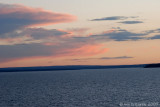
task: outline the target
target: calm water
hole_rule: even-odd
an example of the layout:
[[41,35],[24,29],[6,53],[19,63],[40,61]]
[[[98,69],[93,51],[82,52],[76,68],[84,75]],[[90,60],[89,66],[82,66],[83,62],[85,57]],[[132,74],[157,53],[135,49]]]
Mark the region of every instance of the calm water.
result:
[[148,69],[140,68],[125,68],[121,69],[111,69],[89,70],[84,70],[62,71],[53,71],[31,72],[20,72],[0,73],[0,107],[121,107],[133,107],[137,105],[137,107],[160,107],[160,91],[160,69],[158,68],[153,69],[147,68]]

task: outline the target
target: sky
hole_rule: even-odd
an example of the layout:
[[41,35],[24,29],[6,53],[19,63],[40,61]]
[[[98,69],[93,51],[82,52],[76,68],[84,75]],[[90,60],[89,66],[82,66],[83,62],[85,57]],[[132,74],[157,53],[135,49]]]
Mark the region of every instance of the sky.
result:
[[160,19],[160,7],[160,1],[158,0],[85,0],[9,0],[0,0],[0,67],[14,67],[37,66],[73,65],[124,65],[135,64],[158,63],[160,62]]

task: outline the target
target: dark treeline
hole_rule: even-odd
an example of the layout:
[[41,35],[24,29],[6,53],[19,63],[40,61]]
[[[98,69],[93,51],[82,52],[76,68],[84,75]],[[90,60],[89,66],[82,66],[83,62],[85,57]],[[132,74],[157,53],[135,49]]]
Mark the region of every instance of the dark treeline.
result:
[[144,65],[123,65],[109,66],[93,65],[75,65],[71,66],[73,65],[69,66],[48,66],[32,67],[14,67],[4,68],[0,68],[0,72],[14,72],[29,71],[48,71],[63,70],[73,70],[88,69],[102,69],[117,68],[134,68],[139,67],[143,67],[146,65],[142,64]]

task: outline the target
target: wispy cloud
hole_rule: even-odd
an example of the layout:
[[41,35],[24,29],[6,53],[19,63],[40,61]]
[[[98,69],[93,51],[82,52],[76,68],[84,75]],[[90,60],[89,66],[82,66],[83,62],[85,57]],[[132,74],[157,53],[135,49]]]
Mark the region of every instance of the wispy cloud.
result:
[[156,29],[146,31],[147,34],[154,33],[160,33],[160,28]]
[[107,33],[109,32],[95,35],[91,35],[92,37],[93,38],[97,40],[105,41],[109,40],[120,41],[134,41],[144,39],[144,35],[145,37],[146,33],[136,33],[132,32],[119,28],[117,30],[116,28],[113,32]]
[[72,61],[82,61],[95,60],[95,59],[98,60],[107,60],[116,59],[114,60],[119,59],[128,59],[133,58],[135,57],[127,56],[119,56],[117,57],[107,57],[93,58],[89,58],[75,59],[69,59]]
[[102,59],[107,60],[110,59],[128,59],[133,58],[135,57],[125,56],[121,56],[117,57],[103,57],[98,59]]
[[27,28],[25,29],[24,29],[19,32],[11,32],[0,36],[0,48],[1,52],[0,57],[0,61],[4,62],[5,61],[15,60],[24,58],[28,58],[33,57],[31,58],[38,57],[56,57],[75,56],[93,56],[99,54],[101,54],[107,52],[108,49],[104,47],[103,47],[102,43],[99,43],[95,41],[90,40],[90,38],[86,38],[82,40],[76,37],[71,36],[65,36],[70,34],[69,32],[55,29],[34,28]]
[[[75,17],[69,14],[57,13],[38,8],[27,7],[22,5],[12,5],[0,4],[0,24],[1,22],[0,31],[0,51],[1,49],[0,58],[0,62],[15,60],[24,58],[47,57],[51,57],[56,58],[54,57],[79,56],[81,57],[86,56],[92,56],[104,53],[108,51],[107,47],[103,46],[103,43],[110,41],[129,41],[141,40],[145,39],[147,34],[158,32],[160,31],[159,29],[147,31],[143,33],[136,33],[125,30],[120,28],[103,32],[99,34],[95,34],[84,36],[80,36],[88,30],[88,28],[69,29],[71,30],[69,31],[54,29],[36,28],[34,27],[46,25],[53,24],[75,21]],[[136,18],[134,17],[115,16],[115,17],[102,18],[102,20],[123,20],[129,18]],[[132,57],[122,56],[120,57],[104,57],[99,59],[103,60],[108,59],[126,59]],[[150,39],[157,39],[160,37],[155,37]]]
[[109,17],[106,17],[94,19],[90,20],[93,21],[104,21],[111,20],[109,21],[114,20],[124,20],[130,18],[137,18],[139,16],[133,16],[129,17],[123,16],[113,16]]
[[0,35],[0,45],[9,45],[24,44],[39,43],[46,43],[51,42],[55,44],[56,43],[60,41],[61,40],[62,42],[62,36],[68,35],[70,34],[69,32],[56,29],[52,29],[36,28],[25,28],[27,29],[22,29],[19,31],[15,31],[3,34]]
[[123,21],[118,23],[127,24],[134,24],[145,23],[142,21]]
[[90,28],[69,28],[71,29],[67,29],[67,31],[72,33],[74,35],[69,35],[72,36],[84,36],[89,29],[90,31]]
[[156,39],[160,39],[160,35],[156,35],[147,39],[153,39],[151,40]]
[[104,53],[108,51],[108,49],[103,47],[101,44],[89,45],[74,44],[72,47],[71,44],[64,44],[64,46],[60,46],[50,45],[47,46],[39,43],[35,43],[33,44],[26,44],[8,45],[0,45],[1,54],[0,55],[0,62],[10,61],[13,60],[17,59],[30,58],[30,57],[34,59],[34,58],[39,57],[54,57],[52,58],[58,57],[75,56],[92,56]]
[[[102,44],[107,42],[108,41],[131,41],[153,39],[160,39],[159,35],[154,36],[150,38],[145,36],[154,32],[158,32],[159,30],[146,31],[147,32],[141,33],[136,33],[128,31],[124,29],[118,28],[114,30],[101,33],[101,34],[92,35],[83,37],[67,36],[65,35],[70,35],[70,32],[60,30],[56,29],[33,28],[27,28],[25,29],[24,29],[19,32],[14,32],[1,35],[0,40],[1,41],[0,48],[1,51],[0,58],[1,61],[7,61],[15,59],[25,58],[34,57],[54,57],[75,56],[82,56],[80,57],[87,56],[92,56],[104,53],[108,51],[108,48],[104,47]],[[131,57],[125,56],[121,56],[119,57],[105,57],[101,58],[101,60],[108,59],[122,59],[133,58]]]
[[35,8],[29,7],[22,5],[18,5],[4,4],[0,4],[0,24],[1,22],[0,30],[0,34],[4,33],[8,33],[8,32],[23,28],[28,27],[49,25],[53,24],[69,22],[73,21],[77,18],[75,16],[68,14],[52,12],[52,11],[45,10],[41,8]]

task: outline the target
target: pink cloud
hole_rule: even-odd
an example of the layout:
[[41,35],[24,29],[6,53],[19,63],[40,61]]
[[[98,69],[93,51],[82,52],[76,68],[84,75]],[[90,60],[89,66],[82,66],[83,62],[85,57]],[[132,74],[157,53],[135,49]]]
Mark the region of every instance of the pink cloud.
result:
[[78,48],[69,49],[65,50],[67,52],[64,52],[66,53],[62,52],[63,53],[65,54],[60,54],[56,56],[92,56],[105,53],[109,50],[108,48],[104,48],[104,45],[100,44],[96,44],[92,45],[88,44],[89,45],[84,45]]
[[[21,5],[5,5],[1,6],[0,4],[0,15],[3,15],[5,18],[5,15],[9,16],[16,19],[16,18],[19,19],[29,19],[33,21],[36,21],[30,24],[31,25],[47,25],[59,23],[70,22],[75,20],[76,18],[75,16],[68,14],[52,12],[52,11],[41,9],[43,8],[34,8]],[[11,15],[13,16],[10,16]]]
[[71,54],[75,55],[79,55],[92,56],[99,54],[100,54],[104,53],[108,51],[108,48],[101,48],[104,46],[100,44],[97,45],[91,45],[83,46],[80,48],[73,50],[73,53]]
[[6,33],[7,31],[11,31],[22,28],[26,27],[30,27],[43,26],[55,24],[62,23],[71,22],[76,20],[76,16],[71,15],[66,13],[59,13],[46,10],[45,10],[41,8],[36,8],[28,7],[23,5],[19,5],[13,4],[15,5],[4,4],[0,4],[0,18],[1,26],[3,26],[3,28],[0,27],[0,33]]
[[[2,63],[6,62],[22,60],[24,61],[27,60],[39,59],[46,58],[59,58],[75,56],[81,57],[88,56],[93,56],[105,53],[108,51],[108,48],[106,48],[101,44],[88,45],[78,46],[78,45],[73,48],[70,47],[61,49],[57,48],[57,49],[51,45],[53,45],[54,44],[46,43],[45,45],[37,46],[40,48],[41,46],[41,49],[36,49],[34,45],[33,44],[31,48],[29,45],[30,49],[25,49],[27,48],[23,49],[17,48],[17,45],[16,48],[18,51],[16,51],[10,56],[12,57],[9,57],[5,55],[2,55],[5,57],[1,58],[0,57],[1,61],[0,62]],[[25,55],[24,55],[20,53],[25,53]],[[14,50],[13,47],[12,50]],[[36,52],[39,51],[39,53]]]
[[103,34],[112,33],[116,31],[116,29],[112,29],[110,30],[104,31]]

